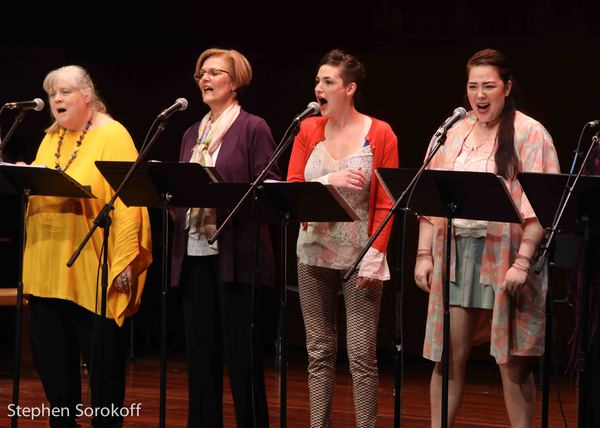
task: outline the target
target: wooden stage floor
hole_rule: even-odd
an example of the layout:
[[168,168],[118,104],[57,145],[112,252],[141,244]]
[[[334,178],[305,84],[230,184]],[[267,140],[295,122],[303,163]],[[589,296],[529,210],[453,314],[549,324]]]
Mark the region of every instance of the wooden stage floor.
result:
[[[460,428],[489,427],[504,427],[509,426],[504,406],[497,367],[492,364],[479,362],[469,364],[467,386],[464,401],[455,426]],[[159,372],[160,362],[158,357],[133,359],[128,366],[127,380],[126,405],[141,403],[139,415],[126,418],[124,427],[158,427],[159,415]],[[427,361],[405,362],[404,374],[402,427],[429,427],[429,411],[428,384],[431,366]],[[307,381],[305,357],[296,353],[290,357],[288,367],[288,385],[287,426],[291,428],[309,427]],[[549,427],[577,427],[577,393],[575,380],[569,377],[553,375],[551,379],[549,419]],[[171,355],[168,360],[167,413],[167,427],[185,427],[187,407],[187,381],[185,363],[181,355]],[[334,401],[333,427],[353,427],[354,423],[351,384],[346,362],[339,362],[337,374]],[[380,364],[380,377],[378,427],[393,427],[393,388],[394,374],[392,364]],[[41,408],[43,403],[47,405],[41,385],[34,370],[26,367],[22,371],[20,386],[20,406]],[[265,370],[271,427],[279,427],[279,391],[278,374],[271,359],[266,360]],[[4,361],[0,371],[0,427],[9,427],[8,408],[12,395],[12,376],[9,362]],[[224,410],[225,427],[235,427],[232,402],[229,385],[225,381]],[[46,418],[29,419],[21,418],[18,425],[22,427],[36,427],[47,426]],[[538,387],[536,417],[535,426],[540,426],[541,392]],[[89,426],[89,419],[83,418],[79,419],[83,426]],[[84,406],[89,395],[83,391]],[[561,402],[567,426],[564,421],[559,402]]]

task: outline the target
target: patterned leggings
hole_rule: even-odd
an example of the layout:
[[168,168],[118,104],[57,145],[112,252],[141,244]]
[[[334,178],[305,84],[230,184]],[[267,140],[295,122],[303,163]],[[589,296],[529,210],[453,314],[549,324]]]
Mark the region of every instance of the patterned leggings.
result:
[[343,286],[347,325],[347,346],[353,389],[353,394],[356,417],[356,426],[360,428],[375,427],[377,418],[378,372],[376,353],[377,330],[382,289],[382,285],[372,288],[356,289],[357,277],[356,272],[346,284],[342,282],[343,271],[298,263],[299,293],[307,340],[311,428],[326,428],[331,426],[331,418],[337,351],[336,313],[339,287]]

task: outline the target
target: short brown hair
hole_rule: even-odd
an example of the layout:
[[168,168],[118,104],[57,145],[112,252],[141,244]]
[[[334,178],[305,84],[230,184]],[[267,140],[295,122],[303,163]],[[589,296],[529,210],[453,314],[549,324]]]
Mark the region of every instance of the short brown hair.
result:
[[351,83],[356,83],[356,92],[354,98],[360,101],[362,84],[366,78],[366,71],[364,65],[353,55],[345,52],[339,49],[333,49],[323,56],[319,64],[319,68],[324,65],[328,65],[336,67],[340,67],[340,76],[345,86]]
[[319,69],[322,65],[341,66],[340,76],[346,86],[351,83],[356,83],[357,87],[366,79],[366,72],[362,63],[354,56],[339,49],[333,49],[322,57],[319,65]]
[[236,92],[240,93],[240,90],[246,88],[250,83],[252,79],[252,69],[250,64],[246,57],[238,51],[233,49],[210,48],[201,53],[196,63],[194,79],[199,80],[200,78],[200,71],[204,62],[211,56],[224,56],[229,62],[232,70],[227,70],[236,86]]

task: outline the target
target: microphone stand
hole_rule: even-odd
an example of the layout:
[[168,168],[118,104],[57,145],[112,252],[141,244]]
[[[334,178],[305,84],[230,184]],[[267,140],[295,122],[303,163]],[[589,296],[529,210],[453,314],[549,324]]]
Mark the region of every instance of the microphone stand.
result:
[[[22,256],[24,251],[25,241],[25,219],[24,221],[29,194],[27,190],[20,197],[20,213],[21,211],[19,230],[21,234],[19,241],[19,252],[20,256],[18,269],[17,300],[15,310],[15,342],[14,346],[15,350],[13,366],[13,380],[12,403],[17,407],[19,402],[20,376],[21,363],[20,358],[21,352],[23,289],[22,275],[23,263]],[[0,139],[0,163],[2,160],[2,153],[4,148],[19,125],[26,114],[27,110],[20,110],[15,118],[4,139]],[[14,428],[18,426],[18,415],[14,414],[10,424]],[[5,105],[0,108],[0,113],[4,110]]]
[[[446,130],[444,129],[424,162],[394,204],[389,210],[387,215],[364,247],[354,262],[343,277],[343,281],[348,281],[367,252],[374,242],[391,219],[395,212],[399,211],[401,205],[408,196],[408,201],[415,187],[424,171],[446,140]],[[396,364],[395,377],[395,388],[400,388],[394,392],[394,426],[397,427],[401,424],[401,387],[402,383],[400,370],[401,364]],[[446,380],[443,385],[446,391],[443,396],[447,397],[448,378],[449,368],[447,354],[449,334],[444,333],[444,377]],[[444,293],[444,314],[445,318],[444,326],[449,326],[449,305],[448,292]],[[401,335],[396,335],[395,354],[395,358],[398,362],[401,358],[402,349]],[[397,288],[396,295],[401,297],[402,283],[403,280],[402,275],[397,279]],[[442,426],[447,426],[447,405],[442,408],[443,414],[446,407],[446,415],[442,414]],[[404,247],[405,235],[403,230],[400,246],[402,250]],[[400,309],[397,307],[395,313],[396,317],[400,316]],[[396,304],[402,300],[397,297]],[[401,209],[407,210],[407,207]]]
[[[254,232],[256,237],[255,242],[254,266],[251,287],[252,287],[250,339],[251,347],[250,353],[251,373],[251,383],[252,409],[254,424],[256,426],[255,386],[254,353],[255,322],[254,317],[254,303],[258,277],[257,273],[259,257],[258,222],[257,208],[258,204],[258,194],[267,175],[272,166],[281,156],[287,149],[292,142],[299,130],[302,118],[298,116],[293,121],[286,131],[281,141],[276,148],[267,164],[235,206],[223,222],[208,240],[209,244],[214,243],[222,233],[226,225],[231,222],[234,217],[238,212],[247,200],[252,195],[253,199],[252,208],[255,223]],[[286,424],[286,383],[284,378],[280,383],[280,427],[285,428]],[[286,283],[281,284],[281,298],[280,319],[283,319],[282,314],[283,309],[286,303]],[[285,375],[285,364],[282,360],[285,351],[281,348],[285,345],[281,342],[279,345],[279,356],[280,372]],[[287,226],[287,219],[282,220]],[[285,278],[285,274],[283,274],[282,278]]]
[[569,174],[572,175],[575,169],[577,163],[578,157],[582,154],[580,150],[583,135],[585,131],[588,127],[593,127],[598,126],[598,121],[591,121],[593,122],[588,122],[583,128],[580,134],[578,141],[577,147],[573,152],[573,158]]
[[249,188],[216,231],[208,239],[208,243],[212,245],[222,233],[225,226],[230,222],[253,192],[264,182],[266,175],[272,166],[286,150],[299,130],[300,120],[294,118],[294,120],[284,135],[282,140],[273,153],[269,161],[265,167],[253,182],[251,183]]
[[396,282],[395,293],[395,304],[394,317],[395,315],[394,354],[394,418],[393,427],[396,428],[400,427],[401,423],[402,395],[402,380],[404,375],[403,354],[403,321],[402,317],[403,291],[402,280],[404,273],[404,238],[406,231],[406,216],[404,211],[401,219],[402,225],[399,233],[400,237],[398,246],[396,276],[399,280]]
[[[574,189],[586,165],[593,147],[599,142],[600,129],[595,134],[577,173],[570,184],[575,166],[583,133],[589,125],[589,122],[582,131],[569,175],[560,201],[556,211],[548,238],[541,248],[541,252],[533,268],[534,273],[539,275],[547,260],[550,248],[553,244],[559,225]],[[586,375],[587,369],[587,331],[588,305],[580,301],[581,309],[578,314],[580,328],[578,332],[578,359],[579,389],[578,426],[582,427],[586,426],[585,422],[587,415],[587,403],[585,403],[589,382]],[[549,345],[546,343],[543,374],[544,383],[542,405],[542,427],[546,427],[548,422],[548,360]],[[589,267],[587,250],[584,250],[583,278],[582,282],[581,299],[585,299],[588,293],[589,277],[587,271]],[[590,229],[589,218],[582,219],[584,231],[584,249],[589,239]],[[546,314],[551,313],[551,290],[548,286],[546,306]],[[551,319],[546,322],[551,322]]]
[[[106,317],[106,312],[108,280],[108,248],[110,227],[112,222],[110,215],[111,210],[113,210],[115,201],[121,194],[123,189],[140,164],[145,158],[156,140],[166,127],[167,117],[155,120],[160,120],[159,124],[147,144],[144,142],[142,150],[119,186],[114,193],[110,200],[106,203],[93,222],[93,225],[78,247],[67,262],[68,268],[72,267],[86,244],[99,226],[104,229],[103,238],[103,253],[101,273],[101,317],[99,325],[99,337],[103,339],[103,324]],[[161,359],[160,380],[161,385],[160,410],[160,427],[165,427],[165,405],[166,365],[162,357],[165,350],[161,349]],[[102,394],[103,374],[103,363],[101,360],[100,367],[99,382],[100,386],[99,393]],[[163,298],[163,307],[161,312],[164,317],[165,309],[165,303]],[[103,358],[103,350],[101,349],[101,358]],[[100,395],[100,402],[102,402],[102,395]],[[99,345],[103,346],[102,340]]]
[[[27,110],[20,110],[15,118],[4,139],[0,139],[0,161],[2,158],[1,154],[4,148],[10,139],[16,129],[19,125],[26,114]],[[0,112],[4,109],[4,105],[0,111]]]
[[[541,426],[544,428],[548,427],[549,385],[550,372],[549,359],[552,351],[551,342],[553,323],[553,316],[552,305],[553,301],[552,290],[552,278],[550,272],[548,278],[548,284],[545,308],[546,322],[546,329],[545,333],[546,339],[541,371],[542,397]],[[563,209],[559,207],[565,207],[572,191],[569,185],[573,176],[578,159],[581,154],[580,149],[583,135],[586,129],[592,124],[589,121],[583,128],[579,137],[577,147],[573,152],[573,158],[568,178],[562,193],[561,198],[553,219],[551,236],[545,245],[542,246],[542,253],[534,266],[533,270],[538,276],[544,265],[554,238],[554,234],[559,223]],[[582,170],[586,162],[584,161],[581,165]]]
[[348,281],[362,260],[369,249],[395,213],[400,210],[400,206],[409,192],[412,192],[423,172],[429,164],[437,152],[445,142],[446,138],[446,131],[440,135],[435,146],[426,159],[420,168],[415,174],[400,196],[388,211],[388,213],[378,228],[373,234],[363,248],[358,256],[343,277],[343,281]]
[[[549,236],[544,245],[541,247],[542,251],[535,263],[533,271],[537,274],[540,273],[546,261],[551,243],[552,244],[560,222],[577,183],[583,171],[584,166],[587,162],[592,149],[597,142],[600,134],[600,130],[598,130],[592,139],[592,143],[588,149],[585,156],[575,177],[572,184],[569,184],[571,180],[579,152],[579,144],[574,156],[573,163],[560,201],[555,214]],[[588,126],[590,124],[586,124],[580,136],[580,141],[584,131]]]

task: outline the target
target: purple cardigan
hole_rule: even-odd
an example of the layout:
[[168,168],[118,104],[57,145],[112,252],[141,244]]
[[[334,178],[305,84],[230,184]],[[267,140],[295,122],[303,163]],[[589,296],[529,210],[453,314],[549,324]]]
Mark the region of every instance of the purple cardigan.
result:
[[[241,110],[239,115],[223,138],[215,166],[220,174],[226,182],[248,183],[253,181],[265,167],[275,148],[275,143],[270,129],[264,119]],[[254,244],[252,239],[253,227],[249,218],[241,211],[225,228],[219,238],[219,281],[252,284]],[[183,260],[187,251],[187,232],[184,228],[187,208],[177,208],[175,212],[172,247],[171,286],[175,287],[179,285]],[[258,282],[262,285],[271,285],[275,283],[275,263],[270,229],[267,224],[261,224],[260,229],[259,267]],[[199,121],[186,130],[182,140],[179,162],[190,162],[193,148],[197,141]],[[276,163],[267,175],[268,179],[280,179],[280,172]],[[227,216],[227,210],[217,210],[217,224],[219,225]]]

